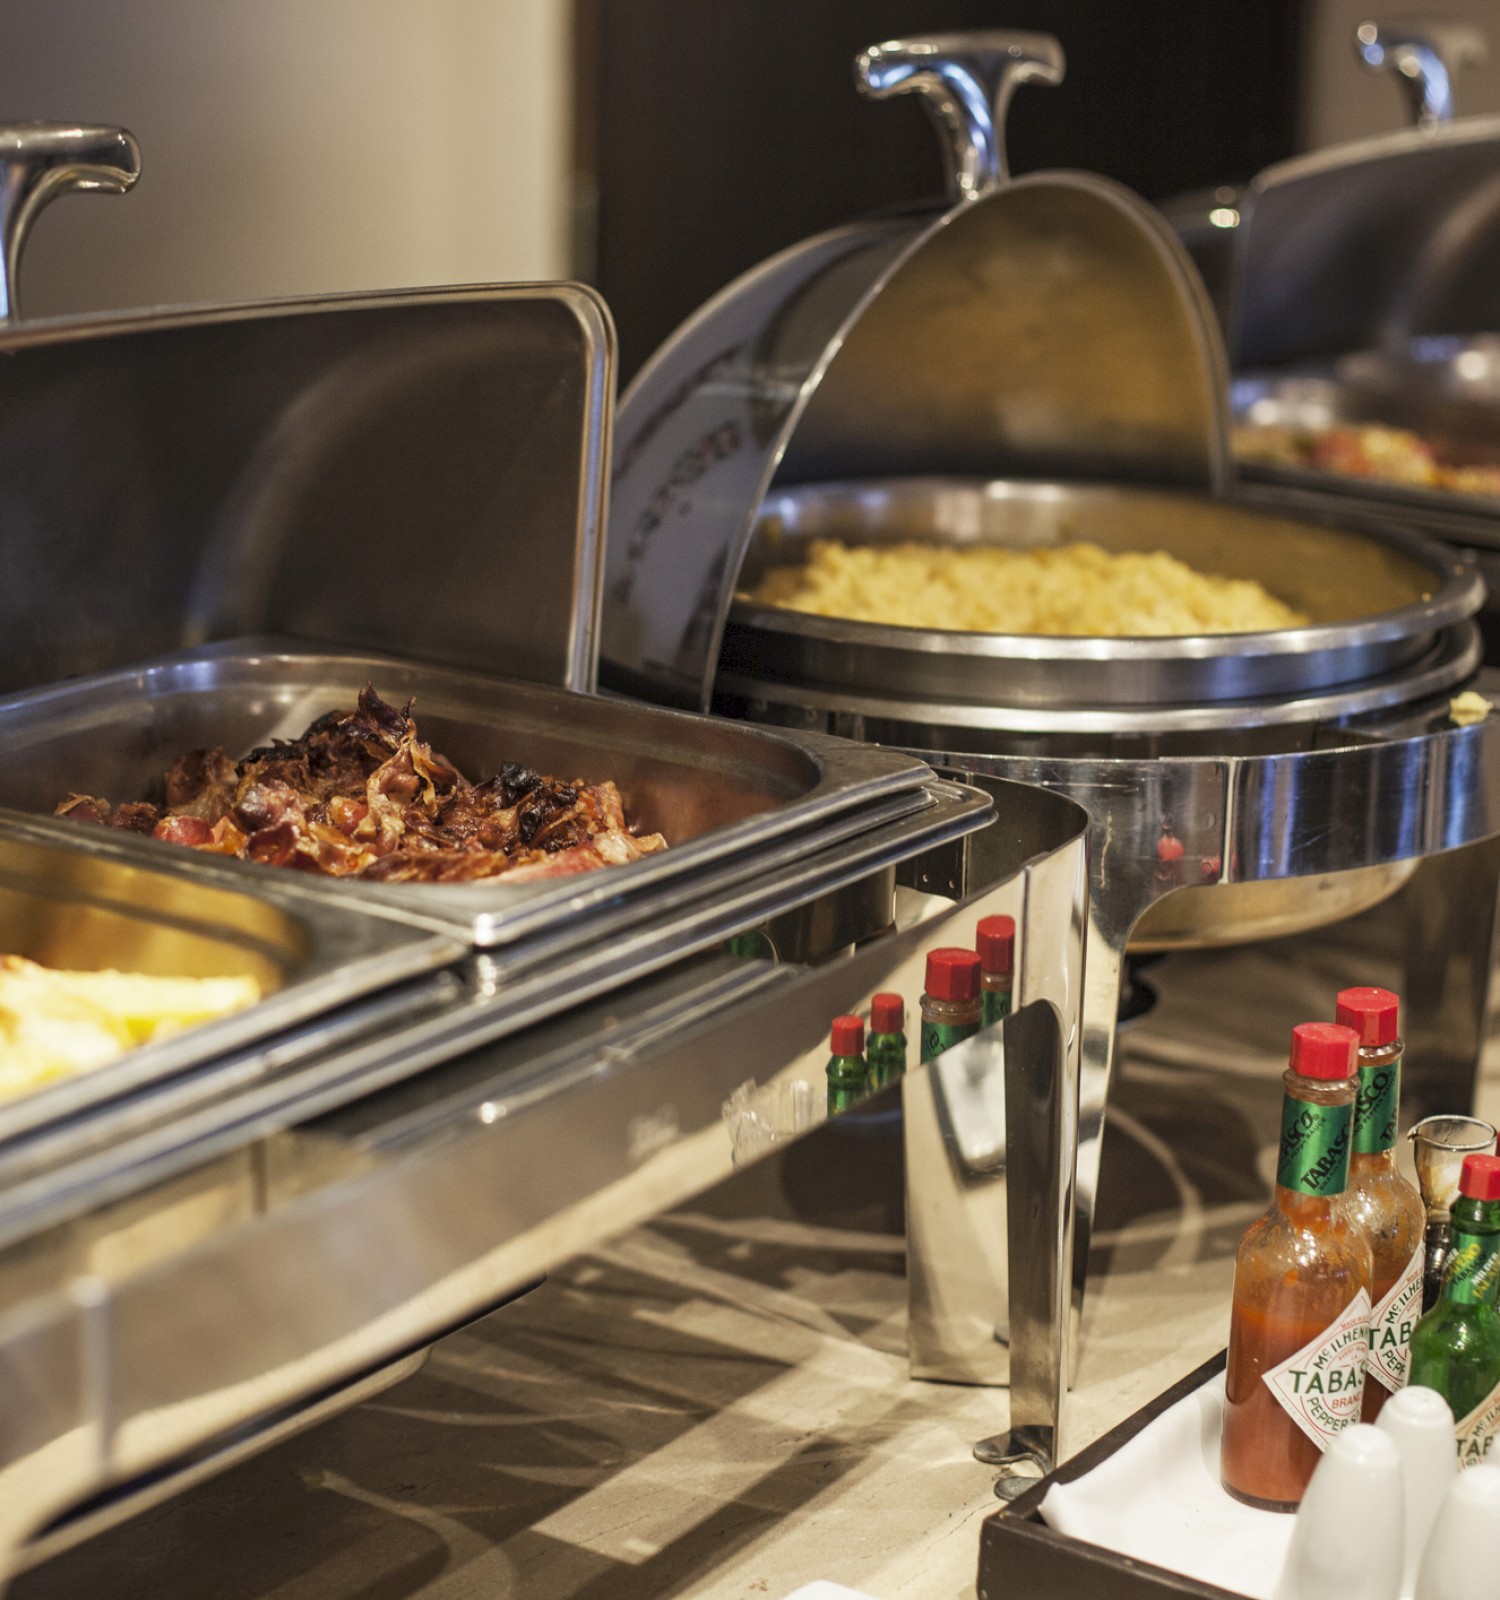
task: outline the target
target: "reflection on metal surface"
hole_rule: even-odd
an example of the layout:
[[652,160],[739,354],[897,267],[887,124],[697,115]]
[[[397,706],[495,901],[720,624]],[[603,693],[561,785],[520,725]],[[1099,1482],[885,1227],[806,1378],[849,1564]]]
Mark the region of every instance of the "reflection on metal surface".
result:
[[1009,101],[1016,87],[1024,83],[1059,84],[1066,67],[1060,43],[1049,34],[1004,30],[921,36],[874,45],[855,58],[856,84],[876,100],[910,92],[918,93],[939,131],[950,200],[974,200],[1001,186],[1009,176],[1005,155],[1004,132]]
[[140,148],[128,130],[111,127],[35,122],[0,124],[0,290],[0,326],[18,316],[17,293],[22,252],[30,228],[41,211],[62,193],[74,192],[124,193],[133,187],[141,172]]
[[[978,784],[999,777],[1056,790],[1084,806],[1092,816],[1087,953],[1082,1013],[1074,1290],[1080,1306],[1097,1186],[1100,1146],[1116,1051],[1123,954],[1151,906],[1173,919],[1172,943],[1220,943],[1308,924],[1323,911],[1345,915],[1355,901],[1388,893],[1425,856],[1408,892],[1408,1103],[1421,1108],[1471,1104],[1488,992],[1500,875],[1500,726],[1455,727],[1442,697],[1402,709],[1289,734],[1282,749],[1259,750],[1227,738],[1219,754],[1179,753],[1165,734],[1147,753],[1109,755],[1110,739],[1098,740],[1096,755],[1047,755],[1022,746],[1012,753],[965,746],[963,729],[941,729],[945,745],[931,744],[931,729],[891,716],[858,718],[862,734],[924,753],[932,764]],[[834,709],[847,695],[819,700],[795,684],[760,684],[748,709],[759,718],[848,730],[853,718]],[[993,829],[969,846],[981,853]],[[1233,918],[1246,911],[1254,918],[1242,928]]]
[[0,329],[0,449],[11,581],[0,587],[0,693],[134,662],[229,632],[270,632],[584,690],[593,686],[614,332],[598,296],[576,285],[417,291],[17,324]]
[[[987,1340],[1003,1318],[1011,1325],[1015,1420],[1056,1440],[1067,1346],[1068,1196],[1085,880],[1083,814],[1068,801],[996,784],[1013,824],[963,862],[974,898],[809,973],[727,958],[678,967],[507,1040],[497,1041],[306,1122],[313,1106],[284,1108],[280,1133],[241,1119],[237,1162],[202,1169],[236,1184],[247,1154],[259,1176],[235,1227],[200,1226],[175,1248],[170,1229],[108,1277],[77,1288],[68,1229],[36,1236],[0,1260],[13,1309],[0,1324],[0,1389],[10,1397],[0,1456],[0,1540],[8,1550],[105,1482],[124,1482],[410,1349],[554,1263],[677,1202],[729,1173],[736,1157],[721,1105],[737,1086],[789,1084],[821,1070],[829,1018],[867,1005],[874,991],[909,986],[931,947],[968,940],[976,917],[1004,902],[1020,912],[1019,1010],[1005,1036],[1011,1136],[1003,1185],[1031,1184],[1014,1131],[1034,1118],[1049,1129],[1040,1154],[1052,1193],[1027,1193],[1009,1220],[1025,1248],[1020,1271],[979,1284],[969,1264],[964,1292],[986,1299]],[[953,1184],[950,1164],[934,1170],[918,1155],[909,1168],[914,1194]],[[952,1272],[940,1262],[925,1276],[941,1306]],[[150,1215],[150,1191],[131,1197],[131,1217]]]
[[1277,938],[1341,921],[1383,903],[1409,882],[1418,865],[1414,859],[1305,878],[1264,880],[1182,887],[1150,903],[1130,934],[1129,950],[1144,953]]

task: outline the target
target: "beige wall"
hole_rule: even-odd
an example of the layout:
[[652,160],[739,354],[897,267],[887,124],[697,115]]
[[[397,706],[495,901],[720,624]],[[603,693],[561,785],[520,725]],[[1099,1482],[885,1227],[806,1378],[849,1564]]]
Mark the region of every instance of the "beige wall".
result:
[[567,269],[568,0],[6,0],[0,67],[0,118],[118,122],[135,132],[143,148],[143,179],[127,197],[75,196],[58,200],[35,228],[22,279],[23,310],[30,314],[424,284],[557,277]]
[[1490,57],[1482,67],[1464,69],[1455,78],[1456,101],[1461,115],[1500,112],[1500,0],[1400,0],[1387,7],[1365,0],[1317,0],[1310,10],[1306,42],[1307,60],[1303,104],[1304,146],[1316,148],[1401,127],[1407,122],[1406,100],[1396,84],[1385,74],[1370,73],[1357,59],[1353,42],[1356,28],[1367,20],[1428,17],[1476,24],[1490,35]]

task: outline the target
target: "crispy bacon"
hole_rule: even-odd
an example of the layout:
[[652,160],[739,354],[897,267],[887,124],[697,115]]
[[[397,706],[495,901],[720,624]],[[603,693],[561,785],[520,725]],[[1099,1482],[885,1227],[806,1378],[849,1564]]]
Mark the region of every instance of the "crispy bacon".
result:
[[330,712],[316,720],[300,738],[255,749],[236,764],[221,749],[189,751],[175,762],[164,778],[165,805],[136,800],[115,807],[96,797],[71,793],[56,809],[59,816],[137,831],[188,847],[306,871],[386,882],[455,883],[507,875],[518,881],[560,876],[636,859],[666,847],[661,835],[635,836],[625,822],[621,798],[615,784],[558,780],[511,762],[486,781],[472,783],[418,737],[410,703],[398,710],[365,687],[353,712]]

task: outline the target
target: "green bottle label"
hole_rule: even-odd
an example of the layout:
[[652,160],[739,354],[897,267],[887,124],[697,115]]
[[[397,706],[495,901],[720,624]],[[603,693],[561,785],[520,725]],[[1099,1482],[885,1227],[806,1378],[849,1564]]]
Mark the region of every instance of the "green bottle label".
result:
[[981,1025],[986,1028],[1008,1016],[1011,1009],[1011,990],[994,991],[982,990],[982,1012]]
[[978,1032],[981,1025],[979,1021],[964,1023],[944,1023],[930,1022],[924,1019],[921,1024],[920,1037],[920,1056],[923,1063],[930,1061],[956,1044]]
[[1396,1142],[1400,1070],[1398,1060],[1382,1066],[1361,1066],[1358,1071],[1354,1118],[1353,1151],[1362,1154],[1379,1154],[1391,1149]]
[[1277,1181],[1284,1188],[1312,1197],[1333,1197],[1347,1188],[1353,1108],[1352,1104],[1326,1106],[1305,1102],[1288,1095],[1284,1097]]
[[1444,1297],[1458,1303],[1494,1305],[1500,1284],[1500,1233],[1474,1234],[1456,1225],[1452,1228],[1450,1250],[1444,1265],[1442,1291]]
[[904,1074],[906,1066],[906,1039],[903,1033],[870,1035],[866,1053],[872,1085],[877,1087],[885,1085]]

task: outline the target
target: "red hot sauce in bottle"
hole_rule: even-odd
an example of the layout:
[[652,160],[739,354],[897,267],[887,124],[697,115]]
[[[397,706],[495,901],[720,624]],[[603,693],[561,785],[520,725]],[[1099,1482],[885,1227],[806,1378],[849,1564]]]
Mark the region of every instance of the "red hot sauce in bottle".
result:
[[1284,1094],[1277,1181],[1271,1207],[1245,1233],[1236,1258],[1221,1459],[1221,1482],[1236,1499],[1270,1510],[1295,1511],[1323,1451],[1341,1429],[1360,1420],[1371,1313],[1372,1255],[1369,1239],[1340,1202],[1347,1182],[1352,1132],[1357,1034],[1341,1025],[1309,1023],[1294,1028]]
[[1338,993],[1336,1019],[1360,1036],[1350,1175],[1344,1205],[1370,1239],[1373,1255],[1371,1342],[1362,1420],[1372,1422],[1391,1393],[1406,1385],[1411,1333],[1421,1314],[1426,1211],[1419,1193],[1398,1172],[1395,1159],[1402,1041],[1398,1032],[1398,996],[1382,988],[1356,987]]

